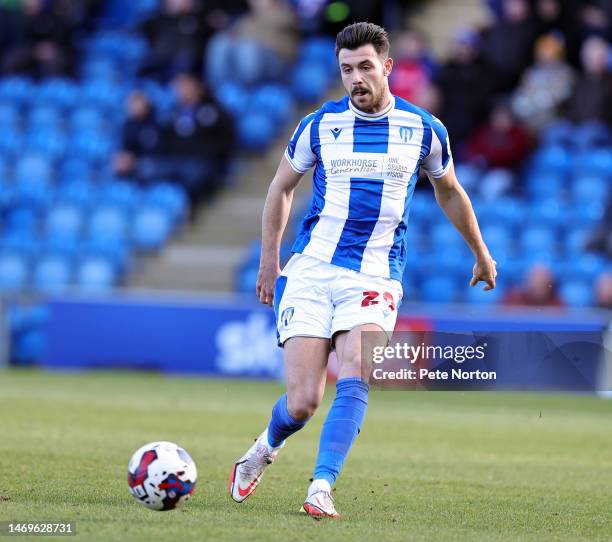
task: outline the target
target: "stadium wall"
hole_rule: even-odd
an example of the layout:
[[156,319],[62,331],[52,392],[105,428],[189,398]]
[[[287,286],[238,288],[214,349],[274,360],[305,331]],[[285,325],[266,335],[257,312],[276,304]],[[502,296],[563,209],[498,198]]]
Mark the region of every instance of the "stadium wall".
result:
[[[279,379],[283,377],[282,350],[276,347],[276,332],[273,311],[256,303],[246,303],[242,296],[185,296],[181,294],[162,296],[143,293],[131,293],[102,298],[62,298],[49,301],[49,316],[43,332],[45,337],[42,365],[49,369],[113,369],[146,370],[212,376]],[[427,341],[447,344],[457,338],[475,340],[486,334],[495,348],[496,363],[506,370],[505,380],[497,383],[499,387],[519,389],[571,389],[585,391],[607,389],[601,379],[610,357],[603,345],[605,333],[609,323],[606,313],[595,312],[504,310],[498,308],[406,305],[401,310],[395,330],[414,333],[413,340],[420,342],[426,331]],[[334,378],[334,362],[330,366],[330,377]]]

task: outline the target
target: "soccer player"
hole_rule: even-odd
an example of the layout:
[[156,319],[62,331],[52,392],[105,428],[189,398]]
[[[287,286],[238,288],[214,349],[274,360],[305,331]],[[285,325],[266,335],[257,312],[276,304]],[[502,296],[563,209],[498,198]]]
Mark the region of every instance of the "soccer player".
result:
[[[339,517],[330,492],[363,422],[367,406],[371,363],[362,362],[362,334],[367,333],[368,346],[385,346],[394,327],[402,294],[401,280],[411,242],[406,233],[410,202],[421,167],[426,172],[435,190],[436,200],[467,242],[475,257],[470,285],[485,282],[485,291],[495,288],[496,268],[482,237],[469,199],[455,176],[447,132],[442,123],[427,112],[390,93],[388,79],[393,66],[386,31],[377,25],[362,22],[348,26],[337,35],[336,49],[342,81],[348,95],[336,102],[328,102],[301,120],[290,141],[269,189],[262,218],[262,249],[256,292],[261,302],[275,307],[279,345],[283,347],[287,390],[274,405],[269,425],[246,453],[233,465],[229,487],[233,500],[242,502],[255,491],[266,468],[274,461],[287,438],[305,426],[321,402],[324,392],[328,354],[335,348],[339,364],[336,395],[323,426],[314,475],[302,508],[313,517]],[[293,255],[282,271],[279,266],[279,246],[287,223],[293,194],[304,173],[314,165],[313,200],[292,248]]]

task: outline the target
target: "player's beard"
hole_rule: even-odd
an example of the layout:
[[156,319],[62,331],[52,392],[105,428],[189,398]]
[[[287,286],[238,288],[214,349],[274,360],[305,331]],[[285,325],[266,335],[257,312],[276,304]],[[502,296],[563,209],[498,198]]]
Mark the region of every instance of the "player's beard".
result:
[[383,100],[385,95],[384,89],[380,89],[376,92],[368,88],[365,95],[361,96],[354,96],[352,90],[351,92],[350,99],[354,106],[361,111],[370,114],[381,111],[384,106]]

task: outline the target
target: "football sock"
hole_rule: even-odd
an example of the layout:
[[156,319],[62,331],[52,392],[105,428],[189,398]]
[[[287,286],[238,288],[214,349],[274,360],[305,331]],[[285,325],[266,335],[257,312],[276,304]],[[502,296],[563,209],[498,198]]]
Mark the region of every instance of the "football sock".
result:
[[272,410],[272,415],[268,427],[268,444],[273,448],[281,445],[285,439],[305,426],[309,418],[301,421],[297,420],[290,415],[287,408],[287,394],[285,393],[277,401]]
[[368,401],[369,385],[358,377],[349,377],[337,381],[336,385],[337,393],[323,426],[320,438],[319,451],[314,472],[314,480],[326,480],[330,486],[333,485],[339,474],[348,453],[359,431],[364,419]]

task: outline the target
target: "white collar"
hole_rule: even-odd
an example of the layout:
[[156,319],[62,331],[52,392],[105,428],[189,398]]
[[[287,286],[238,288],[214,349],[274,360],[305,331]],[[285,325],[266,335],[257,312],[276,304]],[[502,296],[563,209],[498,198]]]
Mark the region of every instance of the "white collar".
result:
[[352,112],[357,116],[363,119],[368,120],[375,120],[383,117],[387,115],[395,106],[395,98],[392,94],[391,99],[387,107],[383,110],[379,112],[375,113],[366,113],[355,107],[349,96],[349,107]]

